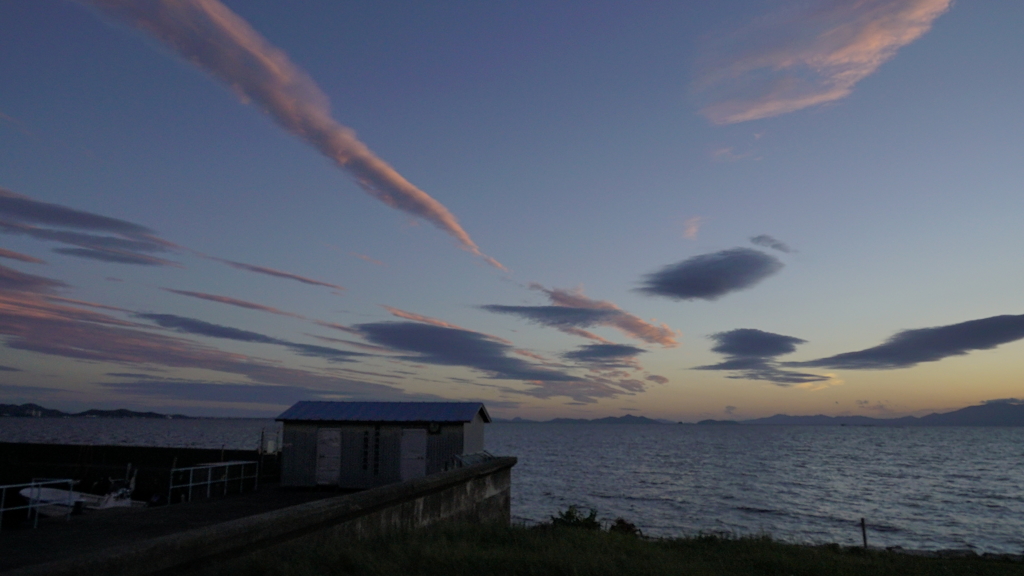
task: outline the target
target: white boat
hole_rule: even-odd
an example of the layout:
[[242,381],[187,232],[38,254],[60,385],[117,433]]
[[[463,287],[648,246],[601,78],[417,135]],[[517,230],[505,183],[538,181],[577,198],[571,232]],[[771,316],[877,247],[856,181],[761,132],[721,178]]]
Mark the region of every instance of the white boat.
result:
[[111,489],[106,495],[98,495],[47,487],[35,486],[25,488],[19,491],[20,495],[34,504],[43,504],[38,508],[41,513],[48,516],[59,516],[68,514],[72,510],[91,509],[96,510],[129,507],[139,507],[146,506],[145,502],[131,500],[131,496],[134,489],[136,469],[133,473],[130,464],[124,481],[111,479]]
[[145,506],[145,502],[131,500],[131,492],[123,488],[111,492],[102,496],[61,489],[41,487],[29,487],[19,491],[20,495],[32,502],[37,502],[55,506],[72,507],[79,506],[89,509],[103,509],[121,507]]

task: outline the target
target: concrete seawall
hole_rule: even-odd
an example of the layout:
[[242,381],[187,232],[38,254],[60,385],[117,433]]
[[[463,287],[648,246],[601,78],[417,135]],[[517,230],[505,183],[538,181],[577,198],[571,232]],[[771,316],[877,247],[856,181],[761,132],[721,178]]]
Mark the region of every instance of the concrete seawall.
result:
[[27,566],[8,572],[9,576],[109,574],[140,575],[172,572],[212,560],[228,558],[304,536],[329,537],[335,536],[366,537],[381,535],[396,531],[416,529],[443,522],[506,523],[510,522],[510,494],[511,468],[517,463],[515,458],[505,457],[468,467],[347,495],[328,498],[201,528],[115,547],[64,560]]

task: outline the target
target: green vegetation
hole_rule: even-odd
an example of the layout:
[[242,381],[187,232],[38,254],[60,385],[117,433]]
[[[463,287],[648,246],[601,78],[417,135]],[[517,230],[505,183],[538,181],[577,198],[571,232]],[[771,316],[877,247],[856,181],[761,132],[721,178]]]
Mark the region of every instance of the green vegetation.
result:
[[[778,543],[766,536],[737,538],[717,535],[672,539],[645,539],[621,525],[629,522],[613,524],[608,531],[593,528],[592,518],[572,509],[555,518],[578,521],[576,525],[551,523],[536,527],[468,526],[446,526],[393,536],[360,541],[312,539],[285,544],[203,570],[202,576],[424,575],[450,576],[539,575],[656,576],[660,575],[729,576],[750,575],[819,576],[872,575],[915,576],[1024,575],[1024,563],[978,558],[943,559],[919,557],[833,545],[807,546]],[[612,531],[617,524],[623,529]]]

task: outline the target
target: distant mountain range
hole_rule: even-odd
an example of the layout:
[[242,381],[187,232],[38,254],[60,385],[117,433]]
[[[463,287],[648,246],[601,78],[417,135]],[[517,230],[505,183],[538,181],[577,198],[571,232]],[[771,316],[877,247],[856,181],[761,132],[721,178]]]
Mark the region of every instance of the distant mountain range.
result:
[[544,421],[529,420],[520,418],[506,419],[494,419],[495,422],[516,423],[544,423],[567,424],[676,424],[672,421],[659,419],[651,419],[643,416],[625,415],[620,417],[607,417],[596,419],[580,419],[560,418]]
[[[804,425],[827,426],[831,425],[850,426],[1024,426],[1024,402],[999,401],[969,407],[946,413],[934,413],[921,417],[911,416],[887,419],[862,416],[792,416],[780,414],[765,418],[740,421],[742,425]],[[736,421],[714,420],[705,420],[697,424],[711,424],[736,423]]]
[[137,412],[125,409],[109,410],[101,410],[93,409],[78,413],[68,413],[58,410],[45,408],[35,404],[14,405],[10,404],[0,404],[0,417],[25,417],[48,418],[135,418],[158,419],[185,419],[190,417],[178,414],[168,415],[151,412]]
[[[890,419],[861,416],[793,416],[778,414],[770,417],[739,421],[735,420],[716,420],[712,419],[699,421],[696,425],[799,425],[822,426],[1024,426],[1024,401],[994,401],[985,404],[969,407],[946,413],[934,413],[921,417],[910,416]],[[640,416],[626,415],[619,417],[608,417],[596,419],[578,419],[558,418],[542,422],[517,418],[510,420],[495,419],[496,422],[521,423],[592,424],[672,424],[676,422],[660,419],[656,420]]]
[[[794,416],[779,414],[770,417],[739,421],[710,419],[699,421],[696,425],[799,425],[822,426],[1024,426],[1024,401],[994,401],[945,413],[934,413],[921,417],[910,416],[890,419],[861,416]],[[152,412],[138,412],[125,409],[111,410],[89,410],[78,413],[69,413],[32,404],[15,405],[9,404],[0,404],[0,417],[75,418],[135,418],[158,419],[187,419],[192,417],[178,414],[169,415]],[[618,417],[608,417],[593,419],[558,418],[545,421],[528,420],[516,417],[511,420],[496,418],[494,422],[515,423],[591,424],[677,424],[673,420],[653,419],[642,416],[625,415]]]

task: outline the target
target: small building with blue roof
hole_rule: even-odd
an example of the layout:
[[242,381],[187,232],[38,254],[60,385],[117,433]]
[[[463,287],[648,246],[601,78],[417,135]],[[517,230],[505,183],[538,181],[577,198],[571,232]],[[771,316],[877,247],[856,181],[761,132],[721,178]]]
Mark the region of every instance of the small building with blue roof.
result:
[[484,425],[492,420],[481,402],[364,402],[300,401],[277,417],[283,424],[283,440],[281,460],[281,486],[304,487],[328,486],[352,489],[368,488],[432,474],[460,466],[467,456],[484,452]]

